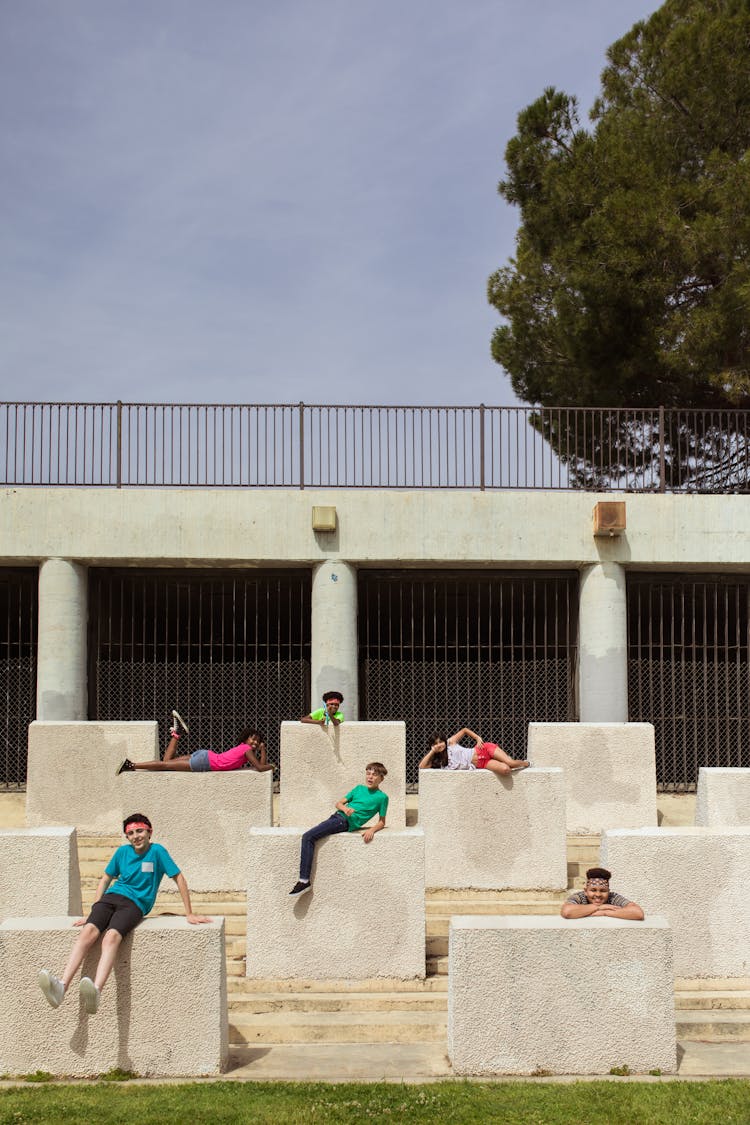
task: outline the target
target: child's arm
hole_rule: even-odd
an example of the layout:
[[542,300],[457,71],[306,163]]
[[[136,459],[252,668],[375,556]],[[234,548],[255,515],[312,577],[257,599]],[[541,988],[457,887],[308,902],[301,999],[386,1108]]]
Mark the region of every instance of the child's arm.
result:
[[468,728],[464,727],[454,735],[449,738],[449,743],[453,744],[460,741],[463,737],[467,736],[473,739],[477,745],[478,744],[483,743],[483,738]]
[[354,811],[352,807],[347,804],[346,798],[342,798],[340,801],[336,802],[336,809],[344,813],[348,817],[352,815]]
[[198,924],[211,922],[212,918],[193,914],[188,886],[185,877],[180,871],[174,878],[174,880],[180,893],[185,911],[187,921],[191,924]]
[[266,752],[265,745],[262,745],[262,751],[260,760],[256,757],[249,745],[245,754],[245,761],[255,770],[259,772],[265,772],[272,771],[274,767],[266,761]]
[[435,749],[430,748],[423,758],[421,760],[418,767],[420,770],[430,768],[431,766],[432,759],[435,753]]
[[[114,877],[105,873],[102,877],[98,885],[94,902],[99,901],[106,892]],[[75,921],[73,925],[77,927],[82,927],[85,923],[85,918],[82,918]]]
[[258,748],[258,757],[261,765],[265,766],[267,763],[267,751],[265,743],[261,742]]
[[325,727],[325,719],[317,720],[313,718],[311,714],[300,716],[299,722],[308,724],[317,725]]
[[381,816],[378,821],[377,824],[366,829],[363,833],[363,839],[366,844],[371,842],[376,832],[380,831],[386,827],[385,817]]

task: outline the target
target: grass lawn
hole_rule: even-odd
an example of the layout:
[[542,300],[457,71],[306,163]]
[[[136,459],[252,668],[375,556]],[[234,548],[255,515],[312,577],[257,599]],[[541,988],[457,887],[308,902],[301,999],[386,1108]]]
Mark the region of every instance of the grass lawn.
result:
[[547,1123],[578,1125],[681,1125],[688,1122],[703,1125],[748,1125],[750,1121],[750,1081],[729,1080],[688,1083],[581,1082],[572,1084],[524,1083],[483,1084],[453,1081],[418,1086],[303,1083],[212,1083],[147,1086],[124,1083],[37,1084],[0,1090],[0,1123],[63,1122],[67,1125],[102,1125],[152,1121],[160,1125],[207,1123],[325,1123],[375,1121],[473,1123],[497,1120],[505,1125]]

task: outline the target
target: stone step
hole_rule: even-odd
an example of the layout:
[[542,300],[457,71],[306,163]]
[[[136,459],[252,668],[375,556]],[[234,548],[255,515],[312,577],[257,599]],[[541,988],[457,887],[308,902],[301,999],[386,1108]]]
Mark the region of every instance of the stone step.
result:
[[484,890],[467,888],[458,890],[442,888],[440,889],[427,889],[425,895],[425,906],[428,913],[434,909],[439,913],[449,912],[456,913],[466,912],[465,904],[485,905],[489,906],[506,901],[517,903],[560,902],[563,891],[531,889]]
[[244,1044],[262,1044],[322,1042],[349,1043],[410,1043],[445,1042],[447,1030],[447,1014],[443,1012],[368,1012],[365,1019],[357,1012],[334,1012],[325,1013],[305,1012],[275,1012],[259,1015],[241,1015],[231,1014],[229,1022],[229,1039],[232,1046]]
[[750,1042],[750,1010],[713,1012],[709,1015],[706,1011],[690,1011],[678,1010],[676,1016],[677,1038],[683,1040],[714,1042],[736,1041],[741,1042]]
[[733,990],[719,991],[697,990],[684,990],[675,993],[675,1008],[681,1011],[717,1011],[726,1010],[745,1011],[750,1010],[750,990]]
[[277,980],[244,978],[232,980],[231,990],[234,997],[243,994],[282,994],[287,993],[317,995],[359,993],[390,993],[419,991],[423,993],[436,992],[447,993],[448,982],[447,976],[422,979],[401,980],[393,978],[368,978],[364,980],[317,980],[313,979],[291,980]]
[[229,1015],[231,1023],[236,1023],[240,1016],[279,1013],[315,1012],[322,1013],[335,1012],[360,1013],[365,1020],[371,1012],[442,1012],[445,1017],[447,1013],[447,991],[383,991],[370,992],[356,991],[320,993],[300,992],[232,993],[229,997]]

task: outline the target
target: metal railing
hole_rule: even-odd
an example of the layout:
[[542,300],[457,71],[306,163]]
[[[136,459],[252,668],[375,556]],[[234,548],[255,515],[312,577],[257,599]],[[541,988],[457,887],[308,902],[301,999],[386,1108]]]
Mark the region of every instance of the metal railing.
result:
[[750,415],[747,411],[649,410],[549,407],[250,404],[40,403],[0,402],[0,484],[18,486],[198,487],[329,488],[584,489],[614,491],[746,492],[750,490]]

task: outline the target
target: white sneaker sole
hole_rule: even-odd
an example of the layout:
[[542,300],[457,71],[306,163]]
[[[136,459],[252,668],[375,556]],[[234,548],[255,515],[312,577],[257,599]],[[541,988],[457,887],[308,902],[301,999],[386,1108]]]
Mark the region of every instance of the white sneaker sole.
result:
[[190,732],[188,726],[184,720],[176,710],[172,710],[173,726],[176,730],[178,724],[182,727],[186,734]]
[[49,970],[41,970],[38,975],[38,983],[46,999],[52,1008],[58,1008],[64,998],[64,991],[60,996],[55,986],[58,982]]
[[100,998],[100,994],[94,983],[90,978],[85,977],[81,979],[79,989],[85,1011],[89,1014],[95,1014],[98,1010]]

